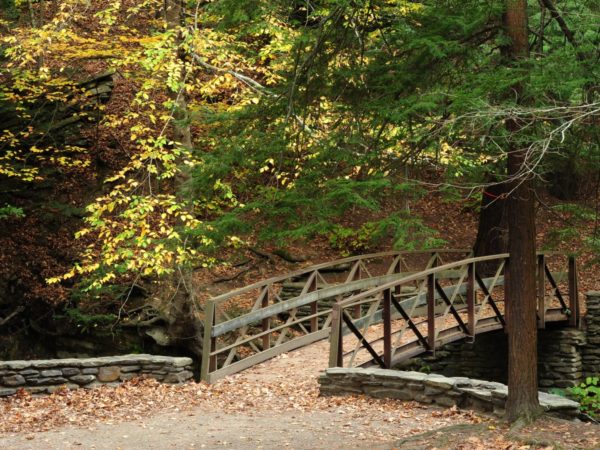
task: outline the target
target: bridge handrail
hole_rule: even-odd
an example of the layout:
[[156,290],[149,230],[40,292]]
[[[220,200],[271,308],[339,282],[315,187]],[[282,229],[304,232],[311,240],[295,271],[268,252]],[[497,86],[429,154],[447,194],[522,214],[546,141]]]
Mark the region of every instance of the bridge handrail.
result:
[[241,294],[263,287],[293,278],[308,274],[312,272],[345,264],[357,261],[393,256],[434,253],[469,253],[473,250],[467,249],[424,249],[426,250],[392,251],[380,252],[353,256],[308,266],[286,274],[277,276],[251,284],[217,296],[208,300],[215,303],[221,303]]
[[[250,285],[212,298],[207,301],[204,334],[204,348],[201,372],[203,380],[212,381],[227,374],[231,374],[286,351],[328,337],[332,318],[331,311],[342,311],[353,306],[360,308],[360,304],[395,288],[399,294],[399,286],[425,279],[447,279],[458,278],[462,281],[467,266],[475,268],[475,264],[508,258],[508,253],[468,258],[441,265],[418,272],[400,273],[402,265],[411,270],[403,257],[413,255],[431,255],[425,268],[441,262],[440,255],[448,254],[471,253],[469,249],[429,249],[406,251],[391,251],[359,255],[314,265],[254,283]],[[224,302],[252,291],[258,291],[258,295],[254,296],[252,309],[236,317],[231,317]],[[285,299],[279,296],[281,283],[300,276],[308,276],[301,294]],[[325,269],[354,262],[342,271],[350,273],[343,283],[331,282],[323,278]],[[377,259],[390,257],[394,259],[384,275],[373,276],[366,265],[375,262],[378,268],[382,263]],[[337,297],[348,293],[352,296],[345,300],[340,300],[332,306],[317,301]],[[291,340],[284,335],[296,324],[307,334],[299,337],[292,332]],[[310,305],[309,316],[296,316],[297,308]],[[538,252],[538,261],[544,261],[545,256],[565,254],[561,252]],[[235,360],[236,355],[245,348],[242,359]],[[363,268],[368,276],[361,279],[360,272]],[[289,318],[281,319],[280,313],[289,313]],[[272,320],[286,322],[282,325],[275,325]],[[256,334],[256,322],[263,331]],[[311,324],[305,328],[302,324],[309,320]],[[272,344],[270,339],[274,336],[277,342]],[[420,288],[416,300],[422,297]],[[462,269],[452,273],[455,268]],[[360,317],[360,310],[355,310]],[[319,317],[325,322],[318,322]],[[253,343],[258,340],[258,346]]]
[[399,278],[390,282],[357,294],[347,299],[338,302],[337,306],[341,308],[351,306],[356,302],[392,288],[423,279],[430,275],[435,274],[455,268],[464,266],[473,263],[484,262],[502,259],[506,260],[509,256],[508,252],[503,254],[491,255],[470,258],[456,262],[449,263],[432,268],[404,277]]
[[279,302],[220,323],[213,326],[212,337],[217,337],[233,330],[260,320],[289,310],[293,308],[301,307],[321,299],[343,294],[365,288],[375,286],[382,280],[390,280],[399,275],[392,274],[378,277],[373,277],[324,288],[317,291],[309,292],[281,302]]
[[[453,254],[471,254],[471,249],[427,249],[423,250],[397,250],[353,256],[310,266],[282,275],[263,280],[207,300],[205,307],[205,316],[203,344],[204,348],[201,367],[201,378],[210,382],[224,375],[233,373],[249,366],[250,362],[260,362],[268,358],[328,336],[331,317],[331,306],[323,305],[318,301],[332,298],[375,286],[399,276],[403,265],[408,271],[407,258],[411,255],[429,255],[427,267],[435,261],[440,261],[440,255]],[[253,305],[250,310],[236,317],[231,317],[224,308],[233,299],[251,292],[259,292],[253,299]],[[306,277],[302,293],[290,299],[281,299],[277,290],[284,282],[297,277]],[[350,272],[345,281],[330,283],[322,277],[330,271],[323,270],[341,265],[349,265],[339,272]],[[284,335],[292,326],[299,325],[307,334],[290,340],[285,337],[277,336],[273,347],[270,339],[274,332],[280,331]],[[376,275],[368,269],[370,263],[392,257],[392,261],[384,275]],[[285,325],[272,328],[271,321],[283,313],[289,313],[297,320],[285,319]],[[238,350],[249,345],[254,352],[249,357],[246,353],[242,360],[234,361]],[[302,320],[295,316],[297,309],[304,306],[310,306],[311,311],[309,316],[303,316]],[[262,333],[254,334],[253,325],[262,321]],[[217,357],[221,357],[228,351],[220,369]],[[262,349],[252,342],[262,337]],[[308,329],[301,324],[311,320]],[[225,345],[219,345],[218,338],[222,341]],[[319,318],[325,319],[323,323],[319,323]],[[247,333],[252,329],[252,335]]]
[[[472,257],[426,269],[418,273],[401,277],[368,290],[357,293],[333,305],[330,350],[330,367],[343,366],[343,324],[345,323],[348,329],[357,339],[357,347],[368,351],[376,362],[389,369],[394,351],[391,342],[393,314],[392,304],[418,339],[413,342],[422,344],[424,349],[435,350],[437,335],[435,330],[436,300],[442,298],[447,306],[443,318],[451,311],[459,326],[467,335],[474,336],[478,320],[475,316],[476,290],[482,290],[490,300],[492,295],[481,284],[486,282],[477,275],[476,264],[494,261],[500,262],[491,287],[501,285],[497,282],[501,277],[504,284],[504,275],[500,274],[509,268],[510,255],[506,252],[501,254]],[[553,289],[553,293],[560,302],[563,309],[546,309],[552,312],[560,312],[563,317],[567,317],[570,325],[577,326],[579,319],[576,266],[575,257],[564,252],[536,252],[537,271],[538,324],[543,327],[545,323],[546,307],[545,281],[548,281]],[[456,309],[448,296],[440,291],[446,291],[437,281],[437,275],[460,267],[463,272],[460,283],[451,287],[457,294],[462,288],[467,294],[468,325],[459,317]],[[557,282],[547,264],[546,257],[556,255],[568,257],[568,285],[569,307],[565,302]],[[383,337],[375,341],[384,341],[384,351],[382,355],[378,355],[367,339],[357,328],[358,324],[372,324],[376,314],[384,321]],[[420,323],[427,323],[428,334],[424,337],[416,327],[410,312],[408,315],[402,303],[412,301],[416,304],[424,295],[427,300],[426,307],[426,319]],[[426,283],[426,293],[421,292],[421,287],[416,295],[399,303],[394,298],[393,291],[407,284],[416,282]],[[367,315],[353,319],[344,310],[371,303],[375,309],[369,308]],[[494,303],[493,308],[497,318],[504,326],[504,319]],[[356,355],[357,349],[350,353]],[[408,342],[407,347],[414,345]]]
[[[499,260],[509,260],[509,253],[503,253],[501,254],[489,255],[478,257],[473,257],[458,261],[453,262],[438,266],[404,277],[393,280],[388,283],[377,286],[367,291],[364,291],[344,300],[340,301],[337,305],[340,307],[352,306],[355,302],[374,295],[389,289],[423,279],[430,275],[435,274],[471,264]],[[537,252],[535,256],[548,256],[553,255],[570,256],[565,252],[550,251],[552,252]]]

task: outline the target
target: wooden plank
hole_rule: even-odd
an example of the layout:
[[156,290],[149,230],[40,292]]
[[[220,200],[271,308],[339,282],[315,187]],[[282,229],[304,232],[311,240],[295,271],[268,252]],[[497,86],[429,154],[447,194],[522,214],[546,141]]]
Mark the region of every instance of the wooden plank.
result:
[[[356,264],[355,269],[353,268],[350,281],[357,281],[361,279],[362,277],[363,269],[362,271],[363,266],[362,261],[358,261]],[[361,317],[361,306],[362,305],[358,304],[354,306],[354,312],[353,310],[354,317],[358,319],[359,318]]]
[[228,375],[234,374],[279,355],[310,344],[329,337],[329,329],[325,329],[317,332],[288,341],[281,345],[251,356],[230,365],[224,368],[209,373],[206,379],[207,383],[212,383]]
[[467,303],[468,327],[468,334],[474,337],[476,324],[475,315],[475,277],[476,267],[474,263],[468,265],[467,292],[466,291]]
[[537,306],[538,328],[543,329],[545,328],[546,317],[545,292],[545,265],[546,267],[545,255],[537,255]]
[[[450,311],[457,322],[466,334],[469,334],[469,330],[456,310],[454,306],[450,300],[437,280],[433,283],[435,284],[435,288],[444,302],[449,307]],[[468,283],[467,286],[468,289]]]
[[[416,341],[414,341],[397,348],[394,354],[394,357],[391,362],[392,366],[394,366],[406,360],[427,352],[422,346],[416,346]],[[465,334],[461,331],[459,327],[453,327],[452,329],[441,331],[437,341],[439,347],[465,338]],[[502,326],[493,318],[486,318],[481,320],[476,331],[476,334],[481,334],[502,329]]]
[[295,308],[306,305],[319,300],[333,297],[354,291],[369,288],[384,283],[399,277],[394,274],[359,280],[326,288],[284,301],[270,305],[266,307],[218,324],[214,326],[212,333],[213,337],[219,336],[252,323],[257,323],[266,317],[270,317],[289,310]]
[[549,308],[546,313],[547,321],[548,322],[568,322],[569,317],[565,314],[563,309],[561,308]]
[[401,256],[399,255],[393,258],[392,262],[388,268],[386,274],[399,273],[401,272]]
[[564,309],[568,309],[561,292],[558,287],[558,285],[554,278],[553,274],[550,270],[546,264],[544,268],[546,275],[547,278],[553,288],[554,288],[556,297],[559,301],[561,305]]
[[507,258],[509,254],[500,254],[498,255],[492,255],[474,258],[470,258],[457,262],[448,264],[434,268],[431,268],[410,276],[403,276],[396,280],[381,285],[374,289],[370,289],[345,300],[339,303],[345,307],[354,303],[364,298],[372,297],[376,294],[383,292],[385,289],[392,288],[399,284],[405,285],[412,282],[417,282],[426,278],[431,274],[438,274],[446,270],[459,269],[471,263],[477,263],[496,260],[503,260]]
[[[269,329],[269,330],[252,335],[246,335],[244,340],[243,338],[237,340],[233,343],[225,347],[223,347],[213,350],[212,355],[217,355],[243,345],[247,344],[252,345],[252,342],[263,337],[265,334],[269,334],[283,330],[284,331],[295,325],[301,325],[301,323],[313,318],[310,316],[305,316],[291,321],[289,320],[282,324]],[[316,317],[329,316],[330,311],[322,311],[316,314]],[[265,349],[261,350],[254,346],[255,351],[260,352]],[[281,345],[282,341],[278,340],[276,345]],[[311,334],[305,328],[304,330],[306,334]]]
[[329,362],[329,367],[341,367],[340,361],[342,357],[340,349],[342,346],[342,328],[341,309],[337,304],[333,306],[331,316],[331,326]]
[[[311,332],[315,332],[318,331],[318,318],[316,315],[318,312],[318,303],[319,302],[315,301],[310,304],[311,315],[313,315],[313,318],[311,318],[310,325]],[[317,276],[318,272],[315,270],[313,279],[307,286],[305,291],[303,288],[302,294],[305,294],[309,292],[313,292],[317,290]]]
[[[262,342],[263,350],[269,349],[271,345],[271,333],[266,333],[270,327],[270,316],[262,319],[262,329],[265,333],[262,338]],[[268,290],[263,296],[261,302],[261,309],[268,307],[269,301],[269,295]]]
[[354,325],[351,317],[346,314],[344,310],[341,310],[341,315],[343,320],[346,324],[350,330],[357,338],[361,342],[363,347],[370,353],[374,360],[376,360],[381,367],[386,369],[385,362],[381,359],[377,353],[372,347],[367,340],[362,334]]
[[[318,272],[314,270],[310,275],[305,283],[301,283],[301,291],[300,296],[305,295],[307,292],[317,290],[318,281],[317,280]],[[289,310],[288,309],[289,315],[284,325],[290,325],[296,318],[297,308],[293,308]],[[275,345],[279,345],[284,342],[284,341],[290,328],[284,328],[276,340]],[[303,331],[308,334],[308,332],[302,324],[299,324]],[[323,286],[327,286],[324,283]],[[312,307],[311,310],[312,313]]]
[[428,338],[428,343],[431,351],[435,351],[435,273],[430,273],[427,277],[427,316]]
[[[318,289],[317,277],[318,271],[313,271],[315,272],[312,272],[307,281],[303,284],[300,296]],[[327,285],[322,285],[322,287],[326,286]]]
[[579,327],[579,306],[578,295],[577,272],[577,263],[575,257],[570,256],[568,262],[569,303],[570,307],[571,314],[569,320],[569,325],[573,327]]
[[416,326],[413,321],[408,315],[404,309],[396,299],[392,296],[391,300],[393,304],[400,314],[402,318],[406,321],[409,327],[413,332],[417,338],[418,341],[422,344],[425,349],[429,350],[429,346],[427,341],[420,332]]
[[273,277],[218,296],[211,299],[217,304],[228,300],[234,297],[253,290],[291,279],[304,276],[314,271],[322,270],[331,267],[365,259],[371,259],[380,258],[388,256],[409,255],[427,254],[433,251],[445,254],[470,253],[469,249],[437,249],[435,250],[391,251],[383,252],[354,256],[345,258],[338,260],[323,263],[295,271],[282,276]]
[[[503,316],[496,304],[489,290],[489,286],[493,281],[487,284],[486,285],[486,280],[490,280],[488,279],[482,280],[479,275],[475,271],[475,278],[478,284],[486,297],[487,297],[488,301],[500,323],[504,326],[506,325],[506,320]],[[505,277],[498,276],[497,280],[494,286],[501,285],[505,282],[506,272],[507,265],[504,266],[505,273]],[[506,286],[505,288],[505,302],[507,301]],[[506,312],[506,306],[505,309]]]
[[[422,293],[401,301],[400,303],[405,310],[409,310],[413,308],[421,308],[422,305],[425,308],[415,310],[412,316],[422,315],[427,313],[427,293]],[[363,327],[369,317],[364,317],[354,321],[355,325],[359,328]],[[373,323],[380,323],[382,320],[382,311],[380,310],[373,315]],[[486,278],[484,279],[480,279],[483,286],[487,288],[492,285],[494,278]],[[457,295],[465,295],[467,292],[467,284],[464,283],[459,286]],[[455,293],[456,285],[445,287],[444,290],[447,294]],[[504,276],[499,276],[495,286],[501,286],[504,282]],[[436,301],[442,299],[436,291],[435,296]],[[393,313],[392,318],[393,320],[399,317],[399,315]],[[413,305],[416,301],[417,305]]]
[[317,318],[318,310],[318,302],[314,302],[310,304],[310,313],[312,316],[310,324],[310,328],[311,332],[315,332],[318,331],[318,316]]
[[206,303],[204,328],[203,345],[203,349],[201,367],[201,380],[208,381],[210,369],[210,354],[212,351],[212,330],[215,314],[215,303],[210,300]]
[[387,289],[389,290],[384,291],[382,304],[383,308],[383,323],[384,345],[384,357],[383,359],[385,368],[391,368],[392,347],[391,336],[392,332],[391,317],[391,290]]
[[[390,269],[389,273],[400,274],[401,272],[401,268],[402,260],[400,256],[399,256],[397,257],[396,257],[392,265],[394,266],[390,268]],[[394,289],[394,294],[399,297],[402,293],[402,287],[401,285],[397,285]]]

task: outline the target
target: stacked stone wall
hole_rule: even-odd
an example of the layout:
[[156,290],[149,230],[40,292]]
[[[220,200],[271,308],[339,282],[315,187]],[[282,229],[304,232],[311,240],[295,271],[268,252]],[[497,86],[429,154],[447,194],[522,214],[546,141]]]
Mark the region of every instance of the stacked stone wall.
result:
[[[538,330],[538,371],[540,388],[546,390],[554,388],[567,388],[575,386],[584,381],[587,376],[600,376],[600,292],[591,292],[586,295],[587,312],[580,329],[569,328],[559,325],[548,324],[548,328]],[[508,352],[506,336],[502,330],[477,336],[474,342],[456,342],[437,349],[434,355],[426,355],[401,363],[397,368],[403,370],[413,370],[438,373],[447,376],[460,376],[497,381],[503,383],[507,383],[507,368]]]
[[600,376],[600,292],[588,292],[586,296],[586,303],[587,311],[583,324],[586,334],[586,343],[582,348],[582,355],[583,377]]
[[0,397],[14,395],[20,387],[31,394],[44,394],[51,393],[61,387],[65,386],[70,389],[85,388],[91,388],[105,384],[113,385],[135,377],[142,376],[149,377],[165,383],[179,383],[192,379],[192,359],[185,357],[177,357],[157,356],[142,354],[133,354],[123,356],[77,359],[63,359],[20,361],[0,361]]
[[563,329],[545,330],[541,330],[538,334],[538,369],[539,385],[541,389],[558,388],[566,388],[575,386],[583,381],[583,368],[582,349],[586,342],[586,333],[582,330],[570,328],[561,328]]
[[435,355],[424,355],[401,363],[397,368],[403,370],[411,370],[436,373],[451,377],[461,376],[479,379],[491,380],[503,383],[507,383],[507,340],[503,330],[486,334],[478,335],[474,342],[457,342],[446,345],[436,350]]
[[[436,374],[426,374],[418,372],[381,369],[343,368],[330,368],[319,378],[321,395],[366,395],[378,398],[392,398],[407,401],[417,401],[423,403],[474,409],[493,413],[500,416],[504,415],[508,389],[504,384],[461,377],[447,377]],[[540,404],[547,413],[564,417],[573,417],[579,413],[579,403],[560,396],[539,392]]]

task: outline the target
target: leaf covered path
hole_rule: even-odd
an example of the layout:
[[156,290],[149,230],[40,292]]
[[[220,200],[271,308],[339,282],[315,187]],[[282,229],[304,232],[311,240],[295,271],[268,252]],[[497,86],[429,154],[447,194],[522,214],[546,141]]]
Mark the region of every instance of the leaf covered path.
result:
[[[507,429],[495,420],[466,411],[450,410],[394,400],[379,400],[363,397],[319,397],[317,379],[318,372],[326,366],[327,342],[322,342],[277,358],[211,386],[192,383],[180,386],[161,385],[151,380],[134,380],[118,387],[103,387],[90,391],[57,392],[51,396],[34,398],[24,396],[0,400],[0,447],[4,449],[73,448],[133,449],[194,448],[401,448],[526,448],[521,440],[507,437]],[[535,425],[548,430],[542,432],[546,439],[571,442],[566,448],[594,448],[598,443],[599,428],[590,425],[545,420]]]

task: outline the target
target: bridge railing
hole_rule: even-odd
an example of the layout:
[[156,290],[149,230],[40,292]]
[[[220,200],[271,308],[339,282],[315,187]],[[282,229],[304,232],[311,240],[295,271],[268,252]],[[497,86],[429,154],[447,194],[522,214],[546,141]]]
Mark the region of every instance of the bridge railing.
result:
[[[212,382],[288,351],[328,337],[331,323],[331,308],[338,301],[355,294],[430,268],[441,261],[461,259],[470,254],[470,250],[460,249],[434,249],[423,251],[391,251],[350,257],[305,268],[289,274],[268,279],[208,300],[205,307],[205,315],[201,379]],[[358,304],[351,313],[357,318],[363,313]],[[459,273],[446,273],[447,278],[457,277]],[[403,294],[410,295],[410,288]]]
[[[504,286],[505,277],[510,276],[508,253],[462,260],[446,264],[435,261],[432,267],[420,273],[408,275],[356,294],[333,305],[330,345],[329,367],[349,367],[377,365],[383,368],[390,368],[402,361],[426,352],[434,352],[437,347],[456,340],[466,338],[474,339],[475,334],[504,328],[507,320],[504,313],[504,304],[508,294]],[[553,252],[537,254],[537,280],[538,326],[543,328],[547,322],[566,321],[572,326],[579,326],[579,308],[577,286],[577,271],[575,258]],[[415,290],[411,296],[402,295],[408,285]],[[353,316],[350,312],[359,309],[363,312],[359,317]],[[454,273],[453,278],[446,277],[447,273]]]

